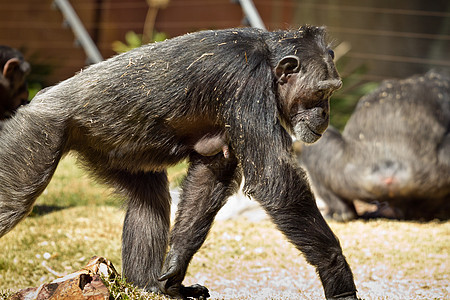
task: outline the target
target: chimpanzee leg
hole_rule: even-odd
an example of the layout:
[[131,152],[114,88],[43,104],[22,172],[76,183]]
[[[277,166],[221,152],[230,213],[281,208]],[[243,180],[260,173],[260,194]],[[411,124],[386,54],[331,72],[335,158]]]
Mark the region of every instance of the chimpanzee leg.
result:
[[347,299],[356,299],[356,291],[351,270],[344,256],[339,242],[325,221],[316,205],[314,197],[307,182],[304,171],[296,168],[290,163],[282,162],[279,166],[275,167],[271,177],[263,184],[259,184],[251,188],[253,197],[261,203],[277,226],[298,249],[303,252],[308,262],[315,266],[324,287],[326,299],[332,299],[348,297]]
[[157,279],[160,274],[162,265],[167,249],[168,238],[170,226],[170,197],[167,177],[165,172],[157,173],[146,173],[132,174],[125,172],[119,172],[114,175],[116,187],[128,197],[127,210],[123,227],[122,242],[122,264],[123,274],[127,280],[133,283],[139,287],[154,292],[160,292],[159,283]]
[[227,159],[221,154],[211,157],[193,156],[186,180],[183,185],[183,189],[174,227],[171,233],[170,250],[166,258],[160,280],[164,281],[164,292],[175,297],[209,297],[208,290],[200,285],[185,287],[181,284],[185,276],[188,265],[192,257],[204,242],[216,215],[228,197],[237,191],[241,178],[240,172],[237,168],[237,159],[232,155]]
[[42,114],[36,104],[36,112],[29,112],[25,114],[19,112],[14,119],[6,122],[1,134],[0,143],[0,237],[4,235],[31,212],[35,200],[44,190],[50,181],[64,151],[65,137],[64,133],[65,127],[58,119],[53,119],[49,112],[44,119],[45,110]]

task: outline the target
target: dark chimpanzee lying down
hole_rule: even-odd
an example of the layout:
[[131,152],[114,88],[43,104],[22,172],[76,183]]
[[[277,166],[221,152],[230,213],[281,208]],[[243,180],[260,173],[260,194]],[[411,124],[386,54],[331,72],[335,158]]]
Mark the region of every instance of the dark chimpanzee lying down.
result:
[[[389,213],[391,217],[411,219],[419,218],[426,219],[439,218],[448,219],[450,215],[450,76],[431,71],[422,76],[414,76],[404,80],[391,80],[383,82],[379,88],[361,99],[341,135],[336,129],[330,127],[318,143],[304,147],[301,157],[318,195],[327,203],[329,216],[339,220],[348,220],[357,216],[353,202],[356,199],[369,202],[375,201],[387,203],[392,209]],[[382,210],[377,216],[384,216]]]
[[[307,143],[315,142],[326,129],[329,121],[329,96],[342,84],[333,62],[333,53],[326,45],[324,28],[305,26],[296,31],[267,32],[250,28],[200,32],[145,46],[89,67],[73,77],[37,95],[31,103],[6,122],[0,138],[0,236],[5,234],[30,212],[35,200],[48,184],[61,157],[70,150],[78,152],[79,158],[96,177],[113,186],[127,198],[127,208],[122,237],[123,272],[129,281],[149,291],[160,292],[179,298],[203,298],[209,296],[207,288],[197,285],[187,287],[182,285],[189,262],[204,241],[216,215],[228,197],[237,190],[244,175],[246,193],[261,203],[277,226],[316,268],[328,299],[342,298],[356,299],[356,290],[351,270],[342,252],[339,242],[319,212],[303,171],[297,165],[291,153],[291,132]],[[170,200],[166,168],[186,158],[190,163],[174,225],[169,237]]]
[[28,93],[27,84],[25,80],[26,77],[30,71],[30,65],[24,59],[22,55],[19,51],[8,46],[4,46],[0,45],[0,66],[1,70],[0,79],[0,121],[12,116],[17,108],[22,105],[28,103]]

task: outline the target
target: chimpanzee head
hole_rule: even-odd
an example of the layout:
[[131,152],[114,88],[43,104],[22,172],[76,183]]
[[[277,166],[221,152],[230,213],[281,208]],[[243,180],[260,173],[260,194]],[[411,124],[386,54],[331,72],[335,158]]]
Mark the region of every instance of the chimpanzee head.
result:
[[329,122],[329,99],[332,93],[343,85],[333,61],[334,57],[334,53],[328,46],[325,41],[324,34],[324,29],[319,27],[308,27],[299,29],[299,35],[288,39],[290,46],[296,42],[301,46],[292,45],[292,54],[285,56],[278,60],[277,64],[274,71],[277,82],[280,102],[281,118],[288,130],[294,133],[296,138],[306,143],[313,143],[319,139],[328,126]]
[[27,103],[28,103],[28,92],[26,78],[30,71],[30,67],[29,63],[25,61],[22,55],[19,51],[8,46],[0,46],[0,120],[11,116],[18,107]]

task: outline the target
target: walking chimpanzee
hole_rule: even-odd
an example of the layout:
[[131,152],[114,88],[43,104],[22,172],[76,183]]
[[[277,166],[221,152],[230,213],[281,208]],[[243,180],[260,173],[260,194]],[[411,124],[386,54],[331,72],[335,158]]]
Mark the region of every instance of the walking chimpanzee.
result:
[[[333,53],[326,43],[324,27],[304,26],[298,30],[270,32],[247,28],[197,32],[136,49],[91,66],[76,75],[41,93],[6,123],[0,137],[0,235],[5,234],[29,213],[35,200],[48,184],[61,157],[70,150],[78,152],[79,159],[99,179],[113,186],[127,198],[127,210],[124,223],[122,241],[123,272],[127,279],[147,290],[182,298],[209,297],[208,290],[200,285],[182,286],[189,262],[204,241],[217,213],[230,195],[237,191],[243,175],[245,192],[261,203],[277,226],[316,268],[328,299],[341,298],[356,299],[356,290],[351,270],[344,256],[339,242],[319,212],[303,170],[298,167],[291,151],[291,133],[309,144],[320,138],[329,123],[329,96],[342,84],[333,62]],[[170,200],[166,168],[186,158],[190,163],[174,225],[169,237]]]

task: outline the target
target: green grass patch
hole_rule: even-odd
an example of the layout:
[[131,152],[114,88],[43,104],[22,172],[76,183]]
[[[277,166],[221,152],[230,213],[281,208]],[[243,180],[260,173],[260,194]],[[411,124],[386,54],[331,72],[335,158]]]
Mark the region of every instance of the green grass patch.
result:
[[131,299],[154,300],[158,300],[171,299],[162,295],[158,295],[151,293],[144,292],[131,284],[127,282],[121,277],[115,277],[113,278],[102,278],[103,281],[108,289],[110,293],[110,299],[117,299],[126,300]]
[[[33,210],[34,214],[41,214],[53,210],[64,208],[80,206],[107,206],[120,207],[123,203],[118,195],[115,194],[113,189],[103,184],[96,182],[94,177],[90,176],[90,174],[78,166],[75,156],[70,154],[61,160],[55,173],[50,183],[42,195],[37,199],[35,209]],[[184,178],[186,173],[187,165],[185,161],[168,169],[168,177],[172,188],[179,186]]]
[[50,183],[46,189],[36,202],[37,206],[60,208],[74,207],[79,206],[120,206],[121,202],[114,193],[113,189],[109,188],[102,184],[98,183],[87,173],[76,164],[76,159],[73,155],[69,154],[61,160],[55,173]]

